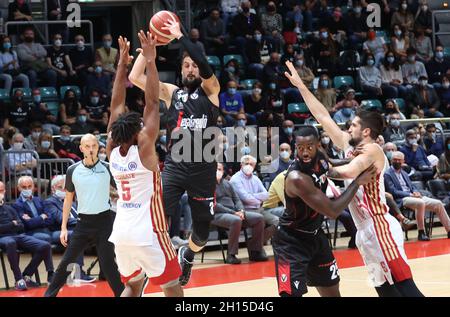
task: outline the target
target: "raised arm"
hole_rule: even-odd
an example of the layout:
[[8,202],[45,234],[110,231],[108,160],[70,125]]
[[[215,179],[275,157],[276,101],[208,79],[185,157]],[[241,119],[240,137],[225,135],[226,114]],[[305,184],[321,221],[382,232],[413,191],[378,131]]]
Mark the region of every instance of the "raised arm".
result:
[[215,106],[219,107],[219,102],[218,95],[220,91],[220,86],[219,82],[207,60],[205,56],[202,52],[200,48],[189,40],[182,32],[179,23],[173,18],[164,24],[166,25],[161,29],[168,30],[173,36],[179,40],[182,46],[187,52],[191,58],[199,68],[199,73],[202,80],[202,87],[205,92],[210,100]]
[[297,87],[310,111],[315,118],[323,127],[332,140],[335,145],[344,150],[349,146],[348,143],[351,138],[349,134],[341,130],[334,120],[332,118],[327,110],[313,94],[309,90],[304,84],[301,79],[291,62],[287,60],[286,64],[291,74],[289,72],[285,72],[285,75],[295,87]]

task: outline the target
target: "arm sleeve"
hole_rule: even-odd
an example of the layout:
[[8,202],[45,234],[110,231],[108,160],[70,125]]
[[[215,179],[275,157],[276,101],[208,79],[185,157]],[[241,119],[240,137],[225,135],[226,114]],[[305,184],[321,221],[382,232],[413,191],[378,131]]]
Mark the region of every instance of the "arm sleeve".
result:
[[72,193],[75,192],[75,187],[72,179],[73,173],[77,165],[73,165],[69,167],[66,174],[65,186],[65,190]]
[[213,76],[213,72],[206,58],[202,53],[200,48],[196,45],[191,42],[186,36],[182,36],[179,40],[182,45],[192,59],[197,65],[199,69],[199,73],[202,78],[207,79],[208,79]]

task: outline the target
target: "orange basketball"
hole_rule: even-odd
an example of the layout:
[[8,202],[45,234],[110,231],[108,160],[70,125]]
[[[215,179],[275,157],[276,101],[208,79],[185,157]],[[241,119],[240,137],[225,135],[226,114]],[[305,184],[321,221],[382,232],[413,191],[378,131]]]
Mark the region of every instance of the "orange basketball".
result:
[[152,17],[149,24],[149,28],[151,33],[155,36],[157,36],[158,44],[165,45],[171,42],[175,38],[170,35],[170,33],[168,30],[163,30],[164,24],[174,18],[180,24],[180,20],[175,13],[168,11],[164,10],[158,12],[154,15]]

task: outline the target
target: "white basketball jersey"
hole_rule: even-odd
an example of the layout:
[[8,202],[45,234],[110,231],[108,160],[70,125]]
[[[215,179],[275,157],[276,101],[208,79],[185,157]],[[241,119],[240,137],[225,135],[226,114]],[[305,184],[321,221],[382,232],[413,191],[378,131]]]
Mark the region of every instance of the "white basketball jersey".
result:
[[153,227],[155,221],[155,217],[160,216],[164,217],[161,197],[155,197],[160,196],[161,190],[160,171],[153,172],[144,167],[140,160],[137,146],[133,145],[129,149],[127,154],[124,158],[119,151],[119,147],[114,148],[111,153],[110,160],[110,169],[116,183],[119,197],[117,203],[117,211],[112,233],[109,240],[116,245],[133,245],[137,246],[148,245],[152,245]]
[[[386,203],[384,180],[384,174],[389,167],[388,159],[384,156],[385,161],[383,170],[377,176],[375,181],[365,186],[360,186],[356,194],[349,205],[350,212],[357,228],[360,228],[362,224],[371,218],[385,214],[390,210]],[[347,158],[351,156],[354,147],[350,147],[345,150],[345,157]],[[351,184],[352,180],[345,180],[345,187],[347,188]],[[383,150],[377,145],[381,151]]]

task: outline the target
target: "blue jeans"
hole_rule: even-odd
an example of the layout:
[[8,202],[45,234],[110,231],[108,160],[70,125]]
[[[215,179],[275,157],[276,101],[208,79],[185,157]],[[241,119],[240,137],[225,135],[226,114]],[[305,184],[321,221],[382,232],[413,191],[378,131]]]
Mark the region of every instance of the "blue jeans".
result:
[[283,214],[285,210],[285,207],[284,206],[280,206],[278,207],[267,209],[265,210],[267,211],[274,215],[278,217],[281,217]]
[[50,87],[56,87],[57,85],[57,72],[52,69],[48,69],[38,74],[35,70],[30,69],[26,72],[29,78],[30,85],[32,89],[37,88],[37,82],[38,76],[39,74],[39,78],[44,78],[46,81],[46,85]]

